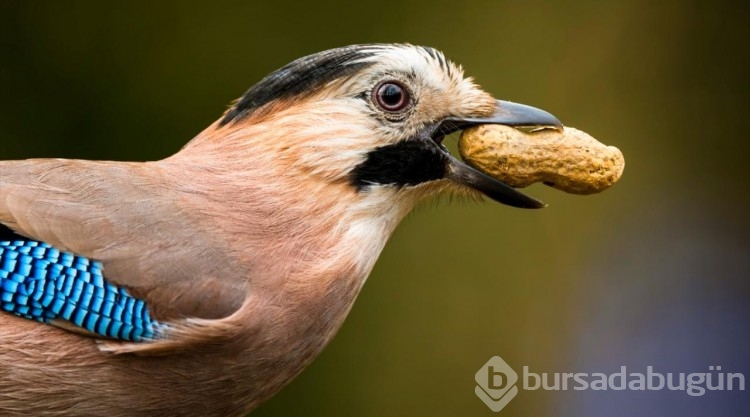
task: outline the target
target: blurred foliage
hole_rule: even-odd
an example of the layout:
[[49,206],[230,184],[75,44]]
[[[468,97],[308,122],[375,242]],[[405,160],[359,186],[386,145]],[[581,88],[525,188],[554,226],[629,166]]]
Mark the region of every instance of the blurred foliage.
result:
[[[419,1],[380,1],[374,2],[39,2],[3,1],[0,6],[0,159],[43,157],[130,160],[151,160],[168,156],[220,115],[229,103],[267,73],[300,56],[330,47],[367,42],[406,42],[435,46],[459,63],[486,89],[500,98],[537,106],[623,150],[628,165],[621,183],[601,195],[577,198],[537,185],[528,191],[551,205],[543,211],[521,211],[491,203],[439,202],[422,206],[401,225],[386,248],[343,329],[320,358],[291,385],[257,412],[259,416],[491,415],[474,394],[474,372],[492,356],[499,355],[518,370],[524,365],[549,372],[569,372],[597,343],[582,344],[580,336],[592,329],[590,319],[605,310],[612,297],[629,293],[632,308],[668,315],[648,296],[683,285],[683,308],[700,314],[703,304],[691,302],[707,288],[734,296],[717,300],[740,303],[738,321],[750,317],[748,275],[748,142],[745,127],[750,89],[750,28],[747,2],[652,1]],[[655,264],[676,251],[676,263],[700,260],[701,253],[740,248],[690,285],[669,279],[665,270],[650,264],[621,280],[607,279],[630,263],[648,254]],[[501,415],[562,415],[559,398],[577,393],[521,392]],[[661,228],[667,218],[688,238],[704,226],[716,232],[690,259],[683,259],[671,229]],[[610,310],[604,325],[615,336],[655,319]],[[664,340],[621,337],[620,346],[658,345]],[[750,348],[750,326],[729,341]]]

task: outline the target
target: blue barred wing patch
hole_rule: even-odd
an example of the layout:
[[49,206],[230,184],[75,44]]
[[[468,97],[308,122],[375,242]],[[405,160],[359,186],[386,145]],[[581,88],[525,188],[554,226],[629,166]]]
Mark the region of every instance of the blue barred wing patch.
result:
[[108,283],[103,276],[101,263],[66,252],[60,251],[45,243],[33,241],[0,241],[0,309],[25,318],[45,322],[60,319],[65,320],[90,332],[106,337],[135,342],[155,338],[159,324],[151,318],[144,301],[131,296],[126,290]]

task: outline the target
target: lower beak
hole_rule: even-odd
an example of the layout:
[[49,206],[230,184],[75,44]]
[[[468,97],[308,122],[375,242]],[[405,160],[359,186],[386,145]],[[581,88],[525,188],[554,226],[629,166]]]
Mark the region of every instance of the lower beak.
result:
[[[545,111],[530,106],[498,100],[495,113],[489,117],[469,118],[451,118],[444,120],[436,130],[433,138],[438,144],[445,135],[479,124],[499,124],[534,130],[539,129],[551,129],[562,130],[563,125],[556,117]],[[459,183],[480,191],[492,199],[506,205],[521,208],[544,208],[546,204],[522,193],[514,188],[467,165],[446,152],[447,161],[445,177]]]

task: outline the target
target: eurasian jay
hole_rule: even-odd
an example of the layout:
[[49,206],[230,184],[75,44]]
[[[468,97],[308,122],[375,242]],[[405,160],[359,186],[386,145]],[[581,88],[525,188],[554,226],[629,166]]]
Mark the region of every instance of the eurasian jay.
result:
[[323,349],[341,325],[392,231],[419,201],[443,192],[481,193],[506,205],[534,208],[544,204],[460,162],[441,144],[445,135],[479,123],[562,127],[553,115],[531,107],[493,99],[436,49],[409,45],[378,44],[343,47],[303,57],[268,75],[244,94],[222,116],[171,157],[150,163],[49,159],[0,161],[0,416],[240,416],[257,407],[297,376]]

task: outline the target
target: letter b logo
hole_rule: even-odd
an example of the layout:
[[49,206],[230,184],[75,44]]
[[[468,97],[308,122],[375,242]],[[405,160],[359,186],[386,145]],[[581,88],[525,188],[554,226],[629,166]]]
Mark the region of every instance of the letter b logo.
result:
[[504,408],[518,393],[518,389],[515,385],[518,379],[518,375],[503,359],[498,356],[493,356],[475,375],[475,379],[478,385],[475,388],[475,393],[492,411],[497,412]]
[[[489,366],[487,371],[488,377],[488,389],[499,390],[503,389],[506,385],[507,379],[505,374],[501,371],[496,371],[493,366]],[[498,384],[498,378],[500,382]]]

